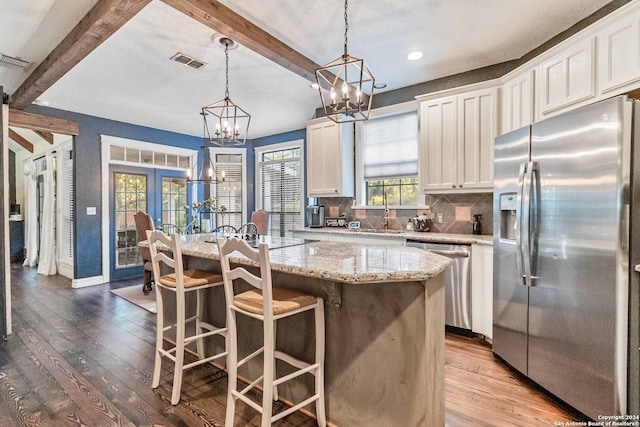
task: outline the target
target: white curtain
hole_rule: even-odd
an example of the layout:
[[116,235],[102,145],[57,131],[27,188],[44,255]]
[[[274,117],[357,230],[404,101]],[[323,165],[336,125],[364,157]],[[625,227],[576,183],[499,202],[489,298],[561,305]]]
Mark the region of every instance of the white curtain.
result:
[[38,257],[38,248],[37,193],[36,189],[37,181],[37,169],[34,161],[31,158],[24,163],[24,191],[25,239],[26,255],[23,266],[36,266]]
[[44,192],[42,214],[42,223],[40,241],[40,251],[38,265],[38,273],[45,275],[53,275],[57,274],[56,261],[55,217],[55,191],[54,166],[53,153],[46,154],[46,168],[43,173],[44,181]]

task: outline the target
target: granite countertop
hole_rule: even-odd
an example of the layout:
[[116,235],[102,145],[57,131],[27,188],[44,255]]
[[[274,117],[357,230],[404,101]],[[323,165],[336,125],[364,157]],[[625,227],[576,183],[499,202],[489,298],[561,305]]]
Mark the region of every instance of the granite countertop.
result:
[[[440,274],[452,263],[451,259],[434,254],[419,248],[378,246],[369,244],[317,241],[304,239],[261,236],[258,241],[266,243],[270,246],[270,258],[272,270],[309,277],[318,278],[353,284],[427,280]],[[181,247],[183,255],[219,260],[218,246],[212,241],[216,238],[212,233],[202,233],[183,236]],[[247,265],[255,265],[254,262],[239,254],[231,258],[232,262]],[[145,241],[139,244],[146,247],[149,244]]]
[[493,245],[493,236],[489,235],[454,234],[426,232],[418,232],[399,230],[376,230],[350,229],[339,227],[333,227],[311,228],[307,227],[292,230],[293,232],[330,234],[350,236],[351,235],[368,237],[381,237],[402,240],[410,240],[426,242],[446,243],[457,244],[470,244]]

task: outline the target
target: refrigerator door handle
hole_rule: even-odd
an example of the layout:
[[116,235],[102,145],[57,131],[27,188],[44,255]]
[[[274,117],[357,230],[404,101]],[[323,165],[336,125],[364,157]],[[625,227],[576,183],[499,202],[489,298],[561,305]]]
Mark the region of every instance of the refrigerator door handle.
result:
[[533,286],[532,273],[532,268],[531,255],[532,251],[531,244],[532,233],[531,222],[532,194],[533,181],[537,167],[537,162],[528,162],[525,167],[523,188],[522,203],[522,207],[523,211],[522,215],[521,234],[521,243],[520,250],[522,254],[522,264],[523,272],[522,277],[526,286]]
[[516,251],[516,271],[518,283],[526,285],[524,278],[523,271],[522,230],[524,229],[522,228],[523,193],[525,182],[525,176],[527,167],[527,163],[522,163],[519,168],[518,183],[516,199],[516,212],[515,229]]

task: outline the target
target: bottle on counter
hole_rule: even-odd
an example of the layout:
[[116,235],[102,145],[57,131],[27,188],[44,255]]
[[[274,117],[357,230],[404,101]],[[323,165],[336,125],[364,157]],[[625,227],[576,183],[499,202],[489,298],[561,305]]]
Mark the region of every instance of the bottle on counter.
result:
[[406,227],[406,231],[414,231],[413,223],[412,219],[409,219],[407,224]]
[[473,217],[474,217],[474,221],[472,225],[472,231],[474,235],[482,235],[481,226],[480,218],[483,216],[480,214],[474,214]]

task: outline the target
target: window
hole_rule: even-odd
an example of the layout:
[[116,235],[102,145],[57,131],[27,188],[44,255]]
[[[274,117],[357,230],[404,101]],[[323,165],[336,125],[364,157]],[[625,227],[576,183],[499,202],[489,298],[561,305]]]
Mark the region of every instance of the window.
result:
[[371,119],[363,123],[359,129],[361,133],[361,164],[363,180],[363,193],[361,198],[364,204],[373,206],[385,204],[385,195],[388,205],[418,205],[418,118],[417,111]]
[[162,224],[174,224],[181,230],[186,230],[187,220],[184,211],[184,207],[187,203],[187,183],[186,178],[162,177]]
[[224,206],[224,211],[217,213],[215,224],[220,225],[231,225],[238,228],[245,223],[246,213],[246,206],[244,192],[244,183],[243,172],[245,169],[245,149],[240,152],[236,149],[233,151],[228,151],[216,150],[211,152],[216,170],[219,176],[224,170],[225,176],[224,182],[216,184],[213,193],[218,207]]
[[256,148],[257,166],[257,192],[256,209],[263,209],[270,213],[270,224],[269,235],[285,237],[293,226],[302,224],[303,185],[302,174],[302,140],[293,142],[274,145],[262,148]]

